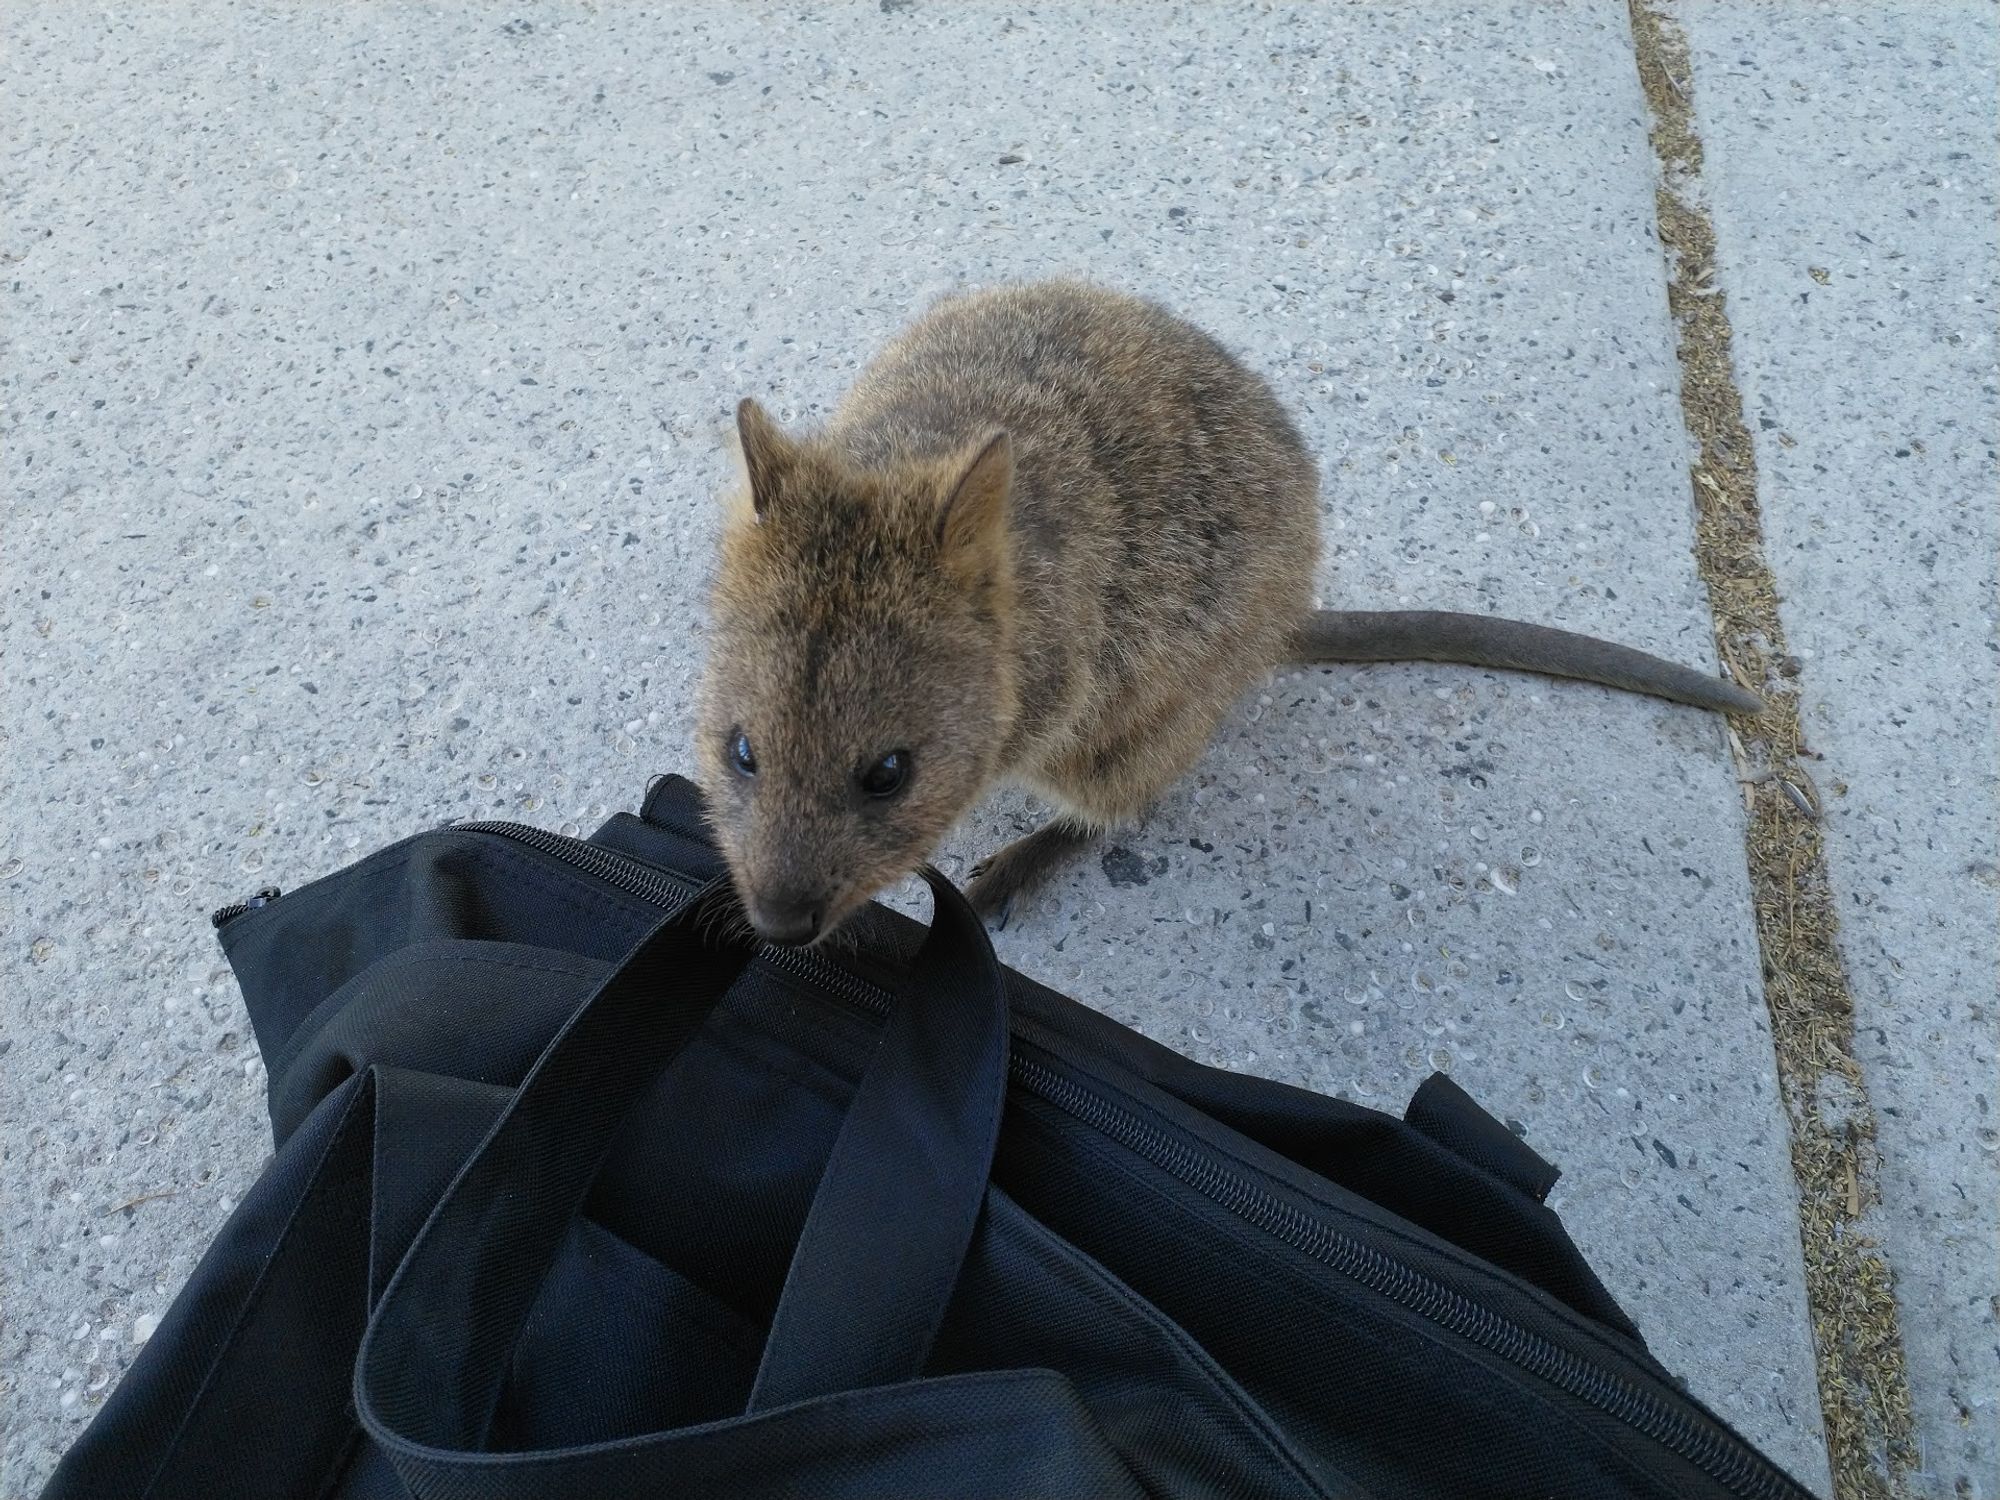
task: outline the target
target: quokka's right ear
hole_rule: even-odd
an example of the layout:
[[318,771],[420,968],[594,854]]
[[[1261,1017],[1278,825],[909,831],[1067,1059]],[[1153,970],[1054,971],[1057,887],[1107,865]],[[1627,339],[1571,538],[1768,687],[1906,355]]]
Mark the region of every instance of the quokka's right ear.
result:
[[1007,512],[1013,477],[1013,449],[1008,433],[999,430],[985,437],[976,449],[970,450],[944,498],[937,522],[937,538],[946,564],[974,576],[984,576],[1004,549]]
[[739,404],[736,415],[739,452],[755,516],[762,520],[782,484],[783,476],[794,460],[796,447],[755,399],[745,398]]

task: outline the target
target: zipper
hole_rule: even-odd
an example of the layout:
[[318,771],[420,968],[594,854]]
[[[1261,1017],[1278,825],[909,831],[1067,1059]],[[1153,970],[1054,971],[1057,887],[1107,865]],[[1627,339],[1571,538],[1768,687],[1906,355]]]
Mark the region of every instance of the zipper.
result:
[[[1674,1453],[1741,1500],[1812,1500],[1781,1471],[1728,1432],[1669,1403],[1339,1230],[1039,1061],[1010,1047],[1009,1078],[1032,1095],[1113,1140],[1246,1223],[1433,1324],[1542,1380]],[[654,904],[672,909],[693,893],[700,883],[577,839],[510,822],[484,821],[450,825],[447,831],[499,836],[531,847]],[[764,945],[758,960],[871,1012],[886,1014],[893,1000],[886,990],[802,949]],[[217,924],[265,902],[266,891],[216,914]]]
[[[588,843],[525,825],[503,821],[478,821],[451,825],[447,831],[497,835],[522,843],[588,872],[619,889],[671,910],[699,888],[700,883]],[[892,999],[886,991],[825,961],[811,957],[808,950],[766,944],[758,949],[759,960],[819,989],[833,992],[837,997],[874,1012],[886,1014]]]
[[1133,1152],[1254,1227],[1406,1309],[1559,1388],[1663,1446],[1743,1500],[1811,1500],[1789,1478],[1730,1434],[1677,1410],[1660,1399],[1368,1245],[1337,1230],[1035,1060],[1010,1053],[1010,1074],[1032,1093]]
[[631,858],[583,841],[522,824],[493,820],[448,824],[440,832],[494,834],[525,844],[593,875],[616,888],[668,909],[679,906],[699,885],[694,880],[662,871]]
[[283,893],[277,886],[266,886],[242,901],[223,906],[212,913],[210,919],[213,927],[219,929],[229,922],[249,911],[261,908],[279,899]]

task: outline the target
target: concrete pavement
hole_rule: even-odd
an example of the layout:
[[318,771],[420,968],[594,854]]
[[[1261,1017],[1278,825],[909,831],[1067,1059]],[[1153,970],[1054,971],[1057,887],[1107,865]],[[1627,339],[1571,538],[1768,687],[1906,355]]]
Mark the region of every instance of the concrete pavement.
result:
[[1995,636],[2000,527],[1995,461],[1999,399],[1996,79],[2000,65],[2000,10],[1915,3],[1823,10],[1705,3],[1685,9],[1717,236],[1719,279],[1731,296],[1739,378],[1757,448],[1769,557],[1782,592],[1785,628],[1801,661],[1802,719],[1822,760],[1817,774],[1854,1003],[1857,1052],[1880,1134],[1879,1201],[1863,1221],[1896,1276],[1917,1454],[1909,1482],[1918,1493],[2000,1495],[2000,1135],[1997,1130],[2000,851],[2000,647]]
[[[986,8],[886,1],[847,9],[520,7],[10,9],[6,52],[4,717],[5,1073],[0,1078],[0,1495],[33,1494],[265,1156],[261,1066],[204,913],[250,887],[295,884],[437,820],[479,814],[585,831],[687,755],[726,414],[742,393],[809,422],[898,323],[945,289],[1062,271],[1145,292],[1198,320],[1272,380],[1325,461],[1327,603],[1493,609],[1712,664],[1646,121],[1625,5]],[[1282,673],[1235,714],[1198,772],[1108,856],[1072,872],[999,940],[1005,959],[1188,1053],[1396,1109],[1439,1066],[1565,1169],[1552,1201],[1670,1368],[1811,1486],[1829,1487],[1788,1138],[1762,989],[1735,762],[1714,717],[1577,685],[1422,665]],[[1770,457],[1772,548],[1818,741],[1851,789],[1827,814],[1834,879],[1873,904],[1844,929],[1880,1109],[1885,1219],[1927,1457],[1907,1493],[1994,1492],[1992,1306],[1973,1295],[1992,1248],[1992,765],[1992,530],[1993,308],[1967,298],[1991,249],[1991,8],[1911,7],[1923,67],[1960,103],[1934,119],[1911,84],[1882,85],[1863,132],[1839,104],[1884,68],[1865,29],[1843,50],[1805,45],[1793,7],[1689,9],[1724,282],[1735,301],[1752,427],[1768,404],[1797,446]],[[1902,279],[1889,332],[1853,315],[1800,329],[1792,236],[1836,235],[1856,153],[1885,217],[1941,224],[1938,277]],[[1910,540],[1793,547],[1831,491],[1860,496],[1892,462]],[[1777,58],[1825,103],[1808,121],[1733,80],[1745,49]],[[1020,799],[1000,799],[951,841],[948,869],[1025,825]],[[1852,647],[1873,591],[1910,602],[1891,660]],[[1888,672],[1920,716],[1895,755],[1874,753]],[[1870,422],[1925,442],[1923,470],[1859,442]],[[1878,408],[1863,360],[1915,410]],[[1926,654],[1949,619],[1964,647]]]

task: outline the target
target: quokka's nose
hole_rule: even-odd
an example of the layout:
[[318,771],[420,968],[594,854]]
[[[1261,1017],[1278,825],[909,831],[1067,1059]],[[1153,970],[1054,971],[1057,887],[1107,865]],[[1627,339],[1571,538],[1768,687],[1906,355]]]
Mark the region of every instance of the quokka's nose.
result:
[[819,936],[824,907],[816,898],[781,896],[758,899],[750,904],[748,915],[759,937],[770,943],[787,946],[805,945]]

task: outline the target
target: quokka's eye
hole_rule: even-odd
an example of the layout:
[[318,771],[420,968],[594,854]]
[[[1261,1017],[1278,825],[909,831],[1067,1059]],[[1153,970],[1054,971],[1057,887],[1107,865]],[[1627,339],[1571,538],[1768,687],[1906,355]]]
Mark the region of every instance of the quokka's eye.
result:
[[858,779],[861,788],[870,798],[885,799],[897,795],[907,783],[912,761],[911,751],[899,749],[883,756],[861,773]]
[[739,729],[733,733],[728,745],[728,757],[733,768],[744,777],[754,777],[758,771],[757,762],[747,735]]

